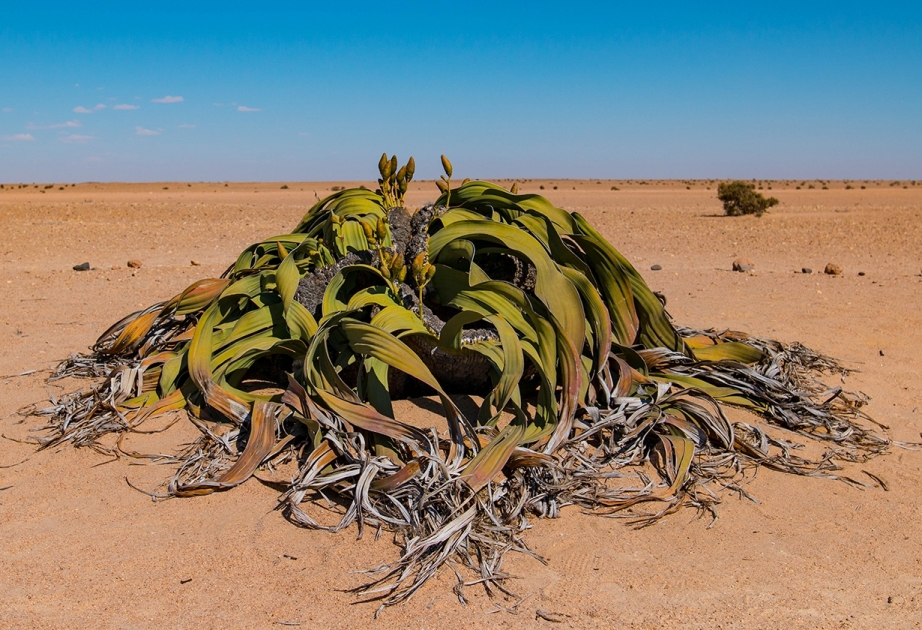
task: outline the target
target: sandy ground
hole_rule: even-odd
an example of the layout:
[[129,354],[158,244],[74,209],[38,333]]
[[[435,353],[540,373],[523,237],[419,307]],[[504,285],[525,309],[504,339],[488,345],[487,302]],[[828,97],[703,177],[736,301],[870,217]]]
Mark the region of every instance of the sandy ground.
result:
[[[155,503],[125,483],[153,488],[170,470],[110,460],[89,450],[36,451],[30,446],[3,438],[0,448],[0,628],[131,628],[434,627],[820,628],[919,627],[922,611],[922,452],[898,449],[862,465],[849,465],[847,474],[868,481],[864,469],[886,481],[889,489],[857,489],[841,482],[762,471],[748,488],[759,504],[727,496],[713,529],[687,509],[643,531],[568,507],[560,519],[536,521],[526,540],[548,565],[520,555],[508,559],[515,590],[526,598],[515,615],[503,612],[476,586],[466,589],[471,603],[463,609],[449,590],[454,578],[444,573],[407,603],[372,619],[376,604],[360,604],[345,590],[363,582],[357,571],[396,557],[390,538],[356,540],[354,529],[336,535],[297,529],[275,511],[277,492],[253,480],[225,494]],[[521,191],[541,191],[564,208],[584,213],[669,299],[668,309],[679,323],[697,327],[733,328],[806,344],[860,368],[846,383],[873,398],[869,410],[897,440],[919,441],[922,419],[922,186],[869,182],[765,182],[781,203],[764,217],[723,218],[712,182],[624,182],[522,181]],[[196,278],[219,275],[243,247],[258,239],[287,231],[334,183],[176,184],[44,186],[0,189],[0,433],[15,440],[26,438],[42,421],[14,414],[23,406],[80,386],[77,382],[45,384],[46,370],[73,351],[85,349],[105,327],[124,313],[175,294]],[[751,258],[757,269],[748,274],[729,271],[736,256]],[[436,196],[430,182],[410,191],[414,205]],[[426,412],[418,403],[402,402],[398,412],[422,421]],[[839,278],[818,274],[829,261],[844,267]],[[535,618],[538,609],[552,613],[561,624]],[[72,265],[90,261],[93,271],[73,272]],[[163,436],[132,443],[156,448]],[[182,430],[167,434],[172,442],[192,436]],[[142,261],[141,269],[126,268],[128,258]]]

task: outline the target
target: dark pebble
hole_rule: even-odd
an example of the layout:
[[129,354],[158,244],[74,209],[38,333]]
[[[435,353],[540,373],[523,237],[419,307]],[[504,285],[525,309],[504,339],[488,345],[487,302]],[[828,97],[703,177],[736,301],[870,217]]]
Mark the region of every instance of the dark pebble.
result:
[[658,264],[653,264],[650,269],[654,271],[658,271],[662,269],[662,266]]
[[879,356],[884,356],[884,354],[883,350],[879,350]]
[[89,262],[86,262],[73,266],[73,270],[78,271],[86,271],[90,270],[90,264]]
[[807,267],[803,267],[801,271],[804,274],[812,274],[812,269]]
[[858,276],[865,276],[866,274],[865,272],[861,271],[862,272],[858,272]]

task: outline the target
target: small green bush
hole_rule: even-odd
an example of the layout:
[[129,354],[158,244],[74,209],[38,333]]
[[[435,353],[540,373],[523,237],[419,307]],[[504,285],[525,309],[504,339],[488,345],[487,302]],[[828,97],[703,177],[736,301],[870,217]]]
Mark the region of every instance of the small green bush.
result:
[[760,216],[770,207],[776,205],[780,202],[774,197],[766,198],[755,190],[754,185],[741,181],[719,183],[718,188],[718,199],[723,202],[724,209],[727,216],[736,216],[752,214]]

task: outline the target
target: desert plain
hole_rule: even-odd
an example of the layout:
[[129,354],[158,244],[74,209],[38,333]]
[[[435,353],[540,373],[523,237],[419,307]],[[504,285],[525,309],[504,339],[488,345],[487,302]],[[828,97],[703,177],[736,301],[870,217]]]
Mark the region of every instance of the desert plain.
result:
[[[714,527],[687,508],[645,529],[568,507],[557,520],[534,520],[525,540],[548,564],[520,554],[507,557],[508,586],[524,599],[489,598],[477,585],[466,588],[467,607],[451,591],[455,576],[444,570],[407,603],[381,612],[347,592],[365,580],[360,571],[397,557],[388,534],[357,540],[354,528],[335,534],[296,528],[276,510],[278,490],[253,479],[229,492],[156,503],[125,483],[152,490],[173,470],[66,446],[41,451],[29,443],[44,421],[18,412],[91,383],[74,379],[45,382],[53,366],[73,352],[84,351],[109,324],[131,311],[171,297],[198,278],[219,276],[249,243],[289,231],[314,202],[336,188],[373,182],[166,183],[5,185],[0,191],[0,555],[0,628],[469,628],[473,627],[674,628],[912,628],[922,626],[922,451],[909,444],[866,462],[845,465],[842,474],[866,484],[862,488],[839,481],[761,470],[745,488],[757,502],[726,493]],[[732,329],[807,345],[855,369],[843,387],[868,394],[867,411],[896,442],[922,442],[922,186],[912,182],[759,182],[780,203],[762,217],[724,217],[713,181],[518,180],[519,192],[541,192],[559,206],[585,215],[668,299],[668,310],[678,324],[699,328]],[[167,450],[195,436],[182,422],[163,434],[132,436],[130,445],[140,451]],[[430,400],[400,401],[398,416],[418,424],[437,423]],[[414,182],[407,199],[413,207],[437,197],[433,182]],[[751,260],[755,269],[741,274],[730,269],[739,256]],[[823,274],[827,262],[842,267],[841,275]],[[758,422],[746,412],[733,410],[730,418]],[[72,269],[88,261],[90,271]]]

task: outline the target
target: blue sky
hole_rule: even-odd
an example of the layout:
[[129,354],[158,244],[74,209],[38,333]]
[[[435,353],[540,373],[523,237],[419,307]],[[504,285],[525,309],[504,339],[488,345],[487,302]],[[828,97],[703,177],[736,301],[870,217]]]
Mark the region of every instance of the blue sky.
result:
[[0,181],[299,180],[373,178],[381,151],[417,157],[419,179],[437,176],[439,153],[449,154],[459,175],[481,177],[689,178],[713,177],[922,179],[922,3],[695,3],[467,2],[273,2],[266,10],[251,2],[156,2],[145,10],[124,8],[137,3],[0,2]]

